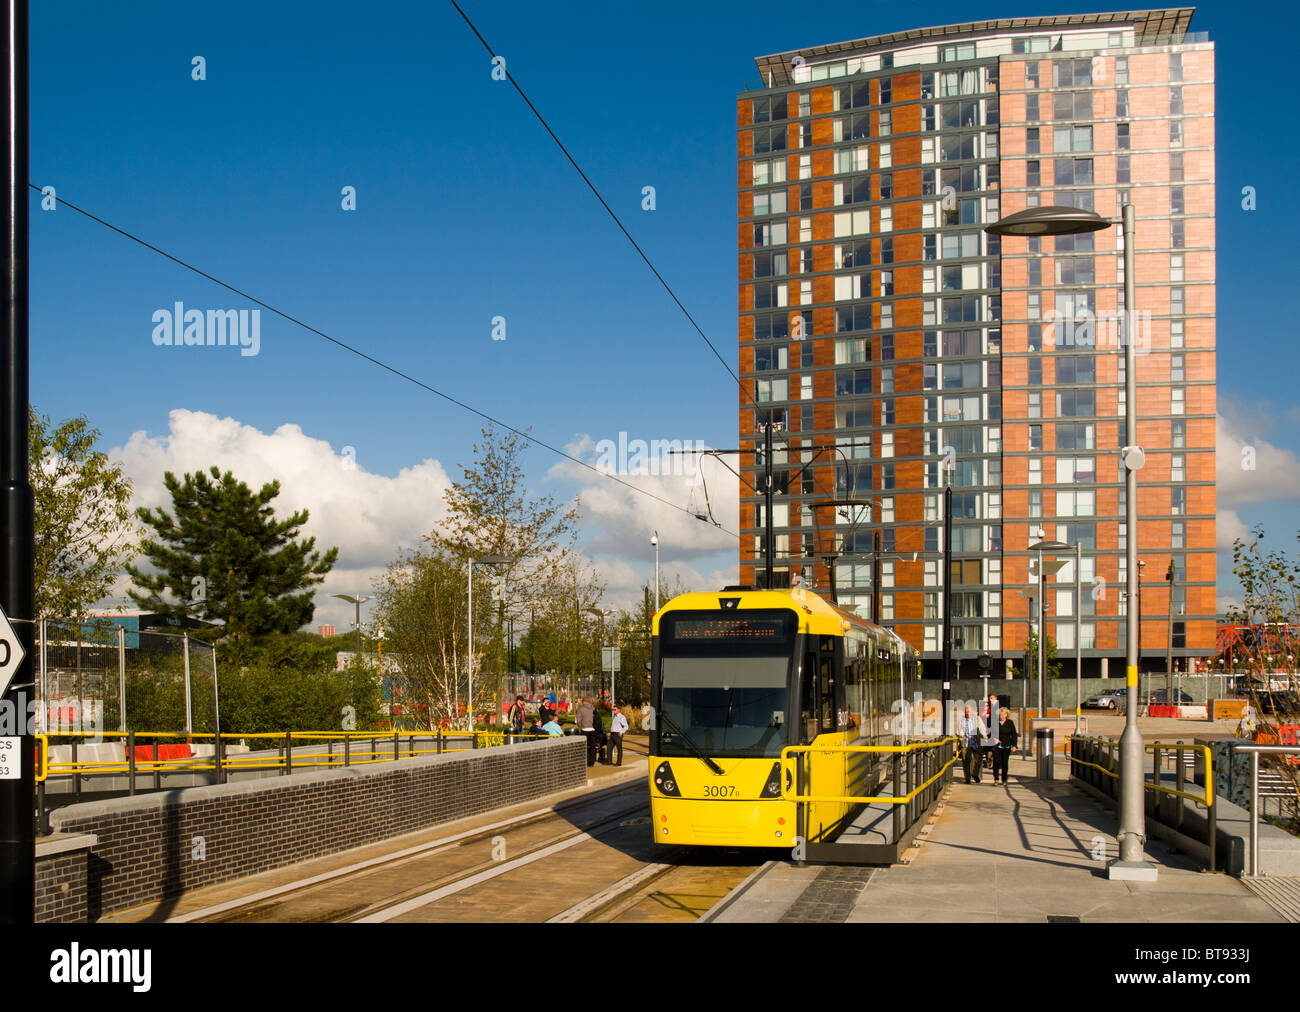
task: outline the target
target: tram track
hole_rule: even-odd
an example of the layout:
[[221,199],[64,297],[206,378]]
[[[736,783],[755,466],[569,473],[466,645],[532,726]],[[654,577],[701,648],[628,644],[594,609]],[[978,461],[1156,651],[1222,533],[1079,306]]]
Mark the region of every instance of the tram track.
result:
[[[254,921],[359,921],[435,889],[451,889],[458,883],[479,876],[561,844],[583,842],[594,833],[614,827],[631,815],[648,811],[648,802],[642,799],[599,817],[585,826],[579,813],[586,809],[598,808],[631,793],[645,790],[645,782],[639,778],[629,783],[569,801],[560,806],[531,812],[311,876],[283,884],[248,897],[244,897],[170,918],[169,923],[205,922],[246,923]],[[353,893],[368,879],[376,883],[402,869],[419,875],[418,864],[441,859],[457,866],[423,880],[418,887],[389,889],[382,900],[329,902],[328,894]],[[514,846],[511,835],[526,837],[523,851],[506,863],[499,859],[473,860],[468,865],[454,858],[468,856],[474,847],[494,849],[501,840],[508,854]],[[569,830],[535,837],[535,831],[556,820],[571,820]]]

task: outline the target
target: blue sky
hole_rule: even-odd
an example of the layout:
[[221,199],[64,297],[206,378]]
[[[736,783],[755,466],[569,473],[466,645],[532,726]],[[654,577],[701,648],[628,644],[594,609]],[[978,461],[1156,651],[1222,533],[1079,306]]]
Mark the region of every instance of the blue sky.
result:
[[[509,85],[491,79],[489,57],[450,4],[232,3],[217,6],[152,3],[38,5],[32,21],[32,181],[416,377],[557,445],[619,437],[702,440],[712,446],[735,445],[735,387]],[[259,356],[245,358],[232,349],[154,347],[152,314],[179,301],[194,309],[246,308],[250,304],[67,209],[44,211],[32,197],[32,401],[55,418],[84,413],[136,465],[201,466],[204,452],[242,476],[281,453],[354,453],[358,471],[380,478],[357,505],[378,529],[349,559],[349,514],[340,512],[317,530],[345,549],[339,567],[360,582],[421,524],[419,511],[406,502],[389,544],[385,496],[412,494],[400,474],[429,460],[426,494],[468,459],[480,420],[264,312]],[[793,18],[788,3],[661,3],[648,7],[467,2],[466,10],[727,359],[734,362],[736,320],[735,95],[756,79],[755,55],[889,31],[984,18],[1122,8],[1016,2],[809,6]],[[1232,478],[1236,521],[1293,532],[1298,493],[1294,326],[1277,303],[1294,284],[1295,245],[1285,240],[1296,122],[1287,60],[1261,46],[1260,25],[1283,8],[1210,2],[1192,20],[1217,43],[1220,403],[1238,438],[1277,449],[1272,467]],[[608,562],[611,590],[632,588],[652,567],[649,526],[664,526],[665,567],[707,580],[734,565],[733,540],[616,489],[592,495],[592,554]],[[593,485],[538,448],[527,459],[537,489],[562,497]],[[303,483],[294,492],[315,514],[343,506]],[[1255,186],[1258,210],[1241,210],[1241,188]],[[178,423],[191,438],[206,425],[215,435],[180,446]],[[356,187],[356,211],[341,210],[342,187]],[[641,210],[642,186],[656,187],[656,210]],[[506,340],[491,340],[492,317],[506,318]],[[191,79],[193,57],[206,60],[206,81]],[[667,482],[661,490],[685,503],[686,491]]]

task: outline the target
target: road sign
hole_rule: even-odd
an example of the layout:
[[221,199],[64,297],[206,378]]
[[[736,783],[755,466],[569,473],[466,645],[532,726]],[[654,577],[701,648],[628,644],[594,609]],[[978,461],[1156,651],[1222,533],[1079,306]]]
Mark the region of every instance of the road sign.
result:
[[0,695],[5,694],[25,655],[25,651],[2,608],[0,608]]
[[616,670],[620,667],[621,661],[621,647],[602,647],[602,670]]

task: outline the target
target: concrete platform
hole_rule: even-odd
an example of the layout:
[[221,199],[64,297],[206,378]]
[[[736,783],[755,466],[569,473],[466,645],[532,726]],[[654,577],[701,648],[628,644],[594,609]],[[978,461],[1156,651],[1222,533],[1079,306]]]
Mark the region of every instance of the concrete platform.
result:
[[919,838],[912,863],[884,868],[796,867],[784,862],[773,862],[740,889],[714,919],[719,922],[804,920],[802,896],[844,895],[854,875],[862,886],[850,906],[811,904],[812,909],[833,910],[833,919],[851,923],[877,923],[1057,921],[1108,922],[1285,922],[1285,918],[1236,878],[1202,872],[1195,861],[1150,841],[1145,854],[1160,872],[1156,882],[1111,881],[1106,866],[1118,857],[1116,816],[1100,803],[1071,788],[1066,778],[1067,765],[1058,759],[1053,783],[1035,780],[1032,760],[1012,758],[1009,784],[951,783],[931,832]]

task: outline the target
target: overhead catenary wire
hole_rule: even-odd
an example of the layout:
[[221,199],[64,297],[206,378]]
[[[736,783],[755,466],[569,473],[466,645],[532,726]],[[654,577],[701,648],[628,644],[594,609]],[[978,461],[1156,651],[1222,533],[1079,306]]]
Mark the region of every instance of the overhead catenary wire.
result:
[[[649,269],[698,334],[739,387],[743,395],[757,407],[757,402],[740,378],[727,362],[664,277],[609,204],[510,72],[503,59],[500,69],[536,118]],[[456,1],[449,1],[495,62],[499,55]]]
[[[694,517],[690,510],[625,480],[544,441],[436,388],[404,371],[381,360],[353,346],[219,278],[79,206],[60,194],[57,198],[60,204],[192,272],[356,356],[438,397],[596,474],[690,516]],[[29,187],[40,194],[42,189],[29,181]],[[724,532],[733,537],[740,536],[718,525]]]

